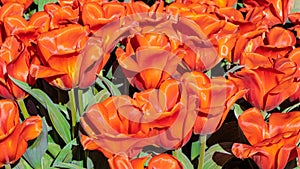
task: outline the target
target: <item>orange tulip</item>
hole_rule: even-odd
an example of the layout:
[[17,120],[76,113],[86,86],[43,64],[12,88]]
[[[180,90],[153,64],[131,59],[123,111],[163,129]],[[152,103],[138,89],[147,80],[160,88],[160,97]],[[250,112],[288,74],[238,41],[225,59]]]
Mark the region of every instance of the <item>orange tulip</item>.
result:
[[78,22],[79,18],[79,9],[73,9],[72,6],[60,6],[56,4],[49,3],[44,6],[44,8],[45,12],[49,14],[51,18],[50,23],[50,30],[62,27],[64,27],[69,24],[75,24]]
[[[248,8],[263,7],[261,8],[267,7],[269,11],[270,12],[271,12],[274,17],[278,18],[279,23],[285,23],[288,16],[293,6],[294,2],[294,0],[244,0],[243,2],[247,9]],[[269,12],[265,12],[265,14],[267,13]],[[266,17],[268,17],[267,15]]]
[[136,158],[136,159],[129,160],[127,156],[124,154],[119,154],[109,159],[108,161],[111,169],[159,169],[163,168],[174,169],[183,169],[183,167],[181,163],[174,157],[168,154],[160,154],[153,157],[149,160],[148,165],[147,167],[144,167],[145,163],[149,157]]
[[9,3],[17,3],[22,4],[25,8],[26,9],[32,4],[34,0],[1,0],[2,4],[6,5],[4,4]]
[[158,88],[163,81],[176,74],[178,64],[180,63],[181,59],[171,52],[173,48],[172,42],[164,35],[149,34],[144,36],[138,36],[134,39],[128,39],[126,47],[126,52],[119,48],[117,49],[116,53],[119,63],[122,68],[125,75],[131,84],[135,87],[141,90],[149,89],[154,88]]
[[125,6],[121,3],[116,2],[112,2],[100,4],[95,2],[91,2],[89,3],[85,3],[83,6],[82,13],[81,17],[82,15],[83,24],[89,26],[92,32],[95,32],[99,30],[103,26],[126,15],[126,10]]
[[162,13],[164,12],[164,1],[156,1],[152,6],[148,6],[147,4],[142,1],[130,1],[126,7],[127,13],[127,15],[131,14],[144,13],[149,13],[153,12]]
[[[210,134],[214,132],[220,128],[224,121],[228,113],[234,102],[245,94],[245,90],[238,90],[237,86],[234,82],[221,77],[210,79],[202,72],[192,72],[186,73],[180,78],[183,84],[183,90],[187,90],[187,96],[188,96],[186,104],[188,106],[193,106],[194,108],[188,110],[197,112],[197,117],[194,126],[194,133],[199,134]],[[195,100],[188,100],[191,98],[195,98]],[[190,97],[194,95],[196,97]]]
[[[83,128],[88,135],[82,137],[81,141],[85,149],[102,151],[107,157],[112,157],[113,154],[117,154],[120,152],[124,152],[127,156],[132,157],[139,153],[144,146],[151,145],[156,145],[161,146],[167,149],[173,149],[181,146],[187,142],[191,136],[190,132],[193,126],[193,121],[194,117],[188,118],[185,110],[183,109],[182,104],[179,100],[180,96],[178,82],[174,80],[169,80],[164,82],[159,90],[154,89],[135,94],[133,99],[126,96],[111,97],[101,103],[96,104],[90,107],[81,119],[81,123]],[[123,146],[114,146],[120,143],[121,140]],[[190,123],[186,123],[188,120]]]
[[[69,25],[69,26],[51,31],[41,34],[37,40],[37,46],[40,53],[39,57],[43,65],[39,65],[33,64],[31,67],[31,73],[34,77],[39,78],[43,78],[47,81],[52,85],[64,90],[66,90],[77,87],[82,88],[86,88],[93,84],[96,78],[96,74],[99,73],[108,59],[109,55],[105,55],[103,60],[101,60],[100,55],[103,54],[101,50],[97,45],[93,45],[87,46],[88,35],[89,33],[89,28],[78,25]],[[66,39],[70,39],[67,42]]]
[[2,45],[0,49],[0,63],[1,67],[0,76],[0,96],[5,98],[12,99],[21,99],[26,98],[28,94],[21,89],[10,80],[9,76],[27,83],[31,85],[35,84],[35,79],[29,74],[30,64],[30,55],[24,44],[22,42],[18,41],[18,39],[13,36],[9,36],[11,37],[6,38],[5,42]]
[[26,44],[26,46],[31,46],[31,43],[36,44],[36,40],[39,35],[44,32],[47,32],[49,28],[50,17],[49,16],[46,12],[37,12],[32,15],[29,21],[27,21],[22,17],[17,15],[8,17],[7,16],[4,20],[4,25],[6,32],[7,36],[14,35],[18,37],[22,42]]
[[[174,16],[180,16],[196,22],[201,29],[199,30],[205,35],[212,46],[211,48],[216,50],[218,52],[216,53],[213,52],[209,50],[202,52],[208,55],[209,59],[205,60],[200,60],[204,57],[199,58],[199,54],[194,56],[189,53],[186,57],[182,58],[187,62],[186,60],[190,60],[191,57],[198,66],[197,60],[201,65],[201,62],[207,62],[210,64],[204,63],[206,66],[203,70],[190,68],[193,70],[200,71],[212,69],[211,68],[214,66],[223,58],[231,58],[231,52],[236,42],[239,29],[237,25],[220,19],[214,14],[215,12],[206,13],[202,13],[201,10],[199,12],[198,6],[194,5],[186,6],[180,3],[173,3],[166,7],[166,13],[170,14]],[[210,60],[210,63],[206,60]]]
[[42,129],[42,119],[38,116],[32,116],[28,118],[21,124],[20,123],[18,106],[15,102],[8,100],[0,100],[0,115],[1,119],[0,124],[1,122],[0,131],[0,146],[1,150],[0,157],[0,167],[2,167],[6,164],[12,164],[16,162],[25,152],[28,146],[27,142],[30,140],[35,139],[40,133]]
[[286,58],[282,58],[275,61],[273,67],[258,67],[250,69],[245,68],[238,72],[234,74],[230,74],[230,79],[234,81],[239,87],[239,89],[247,89],[248,91],[245,96],[245,99],[254,106],[267,111],[274,109],[286,99],[288,98],[296,92],[298,83],[295,79],[295,76],[297,72],[297,65],[293,62]]
[[261,38],[256,40],[256,43],[248,44],[248,46],[246,46],[247,50],[245,50],[242,54],[240,58],[240,64],[245,65],[249,68],[253,68],[257,66],[266,67],[272,67],[273,64],[276,59],[281,58],[287,57],[288,53],[291,52],[296,43],[296,39],[292,32],[283,28],[279,27],[273,27],[266,35],[265,39]]
[[154,156],[154,157],[150,159],[147,169],[165,168],[174,169],[183,169],[183,167],[181,163],[176,159],[172,156],[167,154],[159,154],[161,155]]
[[294,62],[298,65],[298,69],[296,75],[295,74],[296,78],[296,81],[298,81],[297,86],[298,89],[297,89],[296,93],[291,96],[290,99],[292,101],[296,100],[300,101],[300,65],[299,67],[300,63],[300,48],[295,48],[294,50],[290,52],[288,58]]
[[[140,117],[141,115],[139,109],[131,104],[132,100],[127,96],[119,96],[117,97],[111,97],[106,100],[102,103],[96,104],[90,107],[81,119],[81,124],[88,136],[82,135],[81,142],[84,147],[84,149],[101,151],[106,157],[110,158],[114,154],[122,152],[126,153],[129,157],[133,157],[141,151],[143,147],[150,144],[147,139],[138,139],[145,137],[150,133],[147,127],[142,127],[140,123],[128,120],[125,113],[129,114],[133,117]],[[120,108],[127,109],[127,111],[119,111]],[[115,146],[121,144],[119,143],[122,142],[122,146]]]
[[234,143],[232,149],[233,154],[237,157],[242,159],[247,158],[252,158],[260,168],[269,169],[283,169],[289,161],[295,159],[297,156],[297,143],[300,138],[300,112],[280,113],[272,113],[267,124],[260,112],[257,108],[251,108],[243,113],[238,120],[239,125],[250,144],[251,145],[247,145],[238,143]]
[[4,18],[15,15],[16,16],[22,16],[24,11],[24,6],[18,3],[13,3],[9,2],[5,4],[0,8],[0,45],[2,44],[6,37],[4,26],[3,21],[4,23]]

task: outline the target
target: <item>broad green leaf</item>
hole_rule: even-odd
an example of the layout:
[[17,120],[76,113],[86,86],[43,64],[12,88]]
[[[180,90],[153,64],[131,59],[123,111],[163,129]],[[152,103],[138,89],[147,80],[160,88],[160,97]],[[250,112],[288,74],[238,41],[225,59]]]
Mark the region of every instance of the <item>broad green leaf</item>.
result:
[[27,161],[22,158],[21,157],[18,163],[15,167],[12,168],[14,169],[34,169],[26,162]]
[[180,161],[184,168],[185,169],[194,169],[193,165],[186,155],[180,150],[182,149],[179,149],[172,152],[172,153],[174,157]]
[[87,158],[87,169],[93,169],[94,167],[93,162],[88,156]]
[[111,81],[106,78],[102,76],[98,76],[101,81],[106,85],[108,89],[111,93],[113,96],[117,96],[121,95],[121,93],[117,87],[117,86],[112,83]]
[[238,119],[239,116],[244,112],[241,108],[240,105],[236,104],[233,105],[233,110],[236,117]]
[[38,11],[43,11],[44,9],[44,5],[48,3],[55,3],[58,1],[56,0],[34,0],[34,2],[37,6],[38,4]]
[[88,106],[89,108],[89,102],[90,104],[91,100],[95,100],[94,97],[93,91],[93,87],[89,87],[88,89],[84,91],[82,96],[83,102],[83,106],[85,111]]
[[213,169],[217,169],[222,168],[222,167],[216,164],[213,159],[213,155],[217,152],[223,153],[225,154],[229,154],[230,156],[230,153],[229,153],[222,148],[219,144],[216,144],[212,146],[205,152],[204,163],[204,167],[202,168],[208,169],[212,168]]
[[75,164],[70,163],[58,162],[55,166],[60,168],[64,168],[77,169],[84,169],[84,168],[79,166]]
[[52,138],[51,135],[48,135],[48,150],[50,154],[54,157],[56,157],[59,153],[61,150],[60,145],[56,144]]
[[[47,169],[51,168],[51,165],[54,160],[49,154],[45,153],[42,157],[42,161],[41,159],[42,163],[42,169]],[[50,150],[50,147],[49,148]]]
[[60,104],[56,104],[58,109],[62,112],[63,112],[67,119],[70,120],[69,114],[66,106]]
[[28,93],[33,97],[47,109],[51,122],[55,129],[59,134],[66,144],[67,143],[71,141],[71,137],[70,126],[68,122],[64,116],[63,116],[58,107],[57,104],[54,104],[47,94],[41,90],[39,89],[34,89],[26,83],[10,77],[10,78],[15,84]]
[[71,155],[72,157],[72,147],[77,145],[76,139],[74,139],[66,145],[60,152],[53,163],[54,168],[55,167],[60,167],[56,165],[60,164],[58,163],[63,163],[69,160],[69,156]]
[[200,145],[199,141],[196,141],[192,143],[191,152],[191,160],[193,160],[200,155]]
[[48,141],[47,134],[48,136],[48,131],[45,118],[42,119],[43,125],[42,131],[41,133],[34,142],[26,151],[23,156],[29,163],[33,168],[41,168],[42,164],[41,163],[42,156],[44,155],[48,148]]

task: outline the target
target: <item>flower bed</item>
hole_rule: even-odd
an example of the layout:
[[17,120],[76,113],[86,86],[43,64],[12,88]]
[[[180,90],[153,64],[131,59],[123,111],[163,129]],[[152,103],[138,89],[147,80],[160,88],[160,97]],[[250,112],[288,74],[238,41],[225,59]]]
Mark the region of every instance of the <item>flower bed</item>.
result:
[[19,0],[1,0],[0,17],[0,98],[0,168],[71,168],[160,169],[167,168],[174,169],[249,168],[278,169],[299,167],[300,150],[299,145],[300,127],[300,3],[296,0],[218,0],[134,1],[127,2],[95,0]]

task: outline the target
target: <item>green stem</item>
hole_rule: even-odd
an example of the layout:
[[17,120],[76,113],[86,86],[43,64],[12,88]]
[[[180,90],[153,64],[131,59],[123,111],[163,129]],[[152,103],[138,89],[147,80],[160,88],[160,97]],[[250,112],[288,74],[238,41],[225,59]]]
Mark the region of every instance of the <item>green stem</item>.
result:
[[23,99],[19,99],[18,101],[17,99],[17,102],[22,112],[25,119],[29,118],[30,116],[28,112],[25,104]]
[[269,118],[270,114],[265,110],[261,110],[261,113],[264,118],[264,120],[267,120]]
[[200,143],[200,155],[198,165],[198,169],[203,169],[204,165],[205,147],[206,149],[206,135],[200,135],[199,139]]
[[11,165],[8,163],[9,164],[5,164],[5,169],[11,169]]
[[300,102],[296,104],[289,107],[282,111],[284,113],[290,112],[292,110],[300,106]]
[[78,90],[78,100],[79,106],[78,104],[79,108],[79,115],[82,116],[84,112],[83,101],[83,90],[79,89]]
[[77,89],[71,89],[71,91],[69,91],[69,97],[71,105],[71,113],[72,129],[72,135],[74,139],[75,137],[75,128],[77,121],[77,112],[76,105],[75,90]]

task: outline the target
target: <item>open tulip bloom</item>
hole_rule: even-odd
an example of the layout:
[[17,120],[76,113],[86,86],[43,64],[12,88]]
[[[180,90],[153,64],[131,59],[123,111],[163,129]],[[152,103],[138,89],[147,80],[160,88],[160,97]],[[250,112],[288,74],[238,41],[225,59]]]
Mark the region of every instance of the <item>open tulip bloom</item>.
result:
[[73,0],[0,0],[0,168],[11,169],[61,168],[92,169],[210,169],[227,168],[291,169],[300,167],[300,2],[296,0],[175,0],[171,1]]

